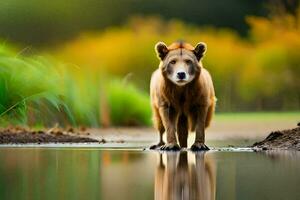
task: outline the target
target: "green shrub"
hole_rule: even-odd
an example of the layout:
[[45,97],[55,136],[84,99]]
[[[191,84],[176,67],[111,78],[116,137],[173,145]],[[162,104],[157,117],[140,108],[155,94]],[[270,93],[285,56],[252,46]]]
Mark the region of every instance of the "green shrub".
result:
[[149,97],[147,93],[140,91],[133,85],[129,83],[125,83],[119,80],[110,81],[106,87],[105,92],[107,96],[107,100],[109,108],[111,123],[114,125],[151,125],[151,111]]

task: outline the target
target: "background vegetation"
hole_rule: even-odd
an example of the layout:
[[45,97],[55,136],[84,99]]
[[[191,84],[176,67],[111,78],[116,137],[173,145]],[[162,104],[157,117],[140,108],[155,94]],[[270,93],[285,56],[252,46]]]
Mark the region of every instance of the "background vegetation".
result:
[[0,13],[0,35],[14,42],[16,41],[30,45],[48,46],[50,44],[58,44],[62,41],[67,40],[87,30],[102,30],[108,27],[125,24],[133,15],[151,15],[160,16],[164,19],[179,19],[197,25],[212,25],[218,27],[228,27],[236,30],[240,33],[247,34],[247,26],[244,19],[245,15],[257,15],[261,16],[267,14],[265,7],[267,0],[231,0],[221,1],[199,0],[96,0],[53,0],[49,1],[31,0],[1,0]]
[[[174,12],[180,8],[176,2],[166,1],[165,3],[145,1],[143,5],[137,2],[126,5],[123,10],[117,2],[111,1],[85,2],[78,0],[78,3],[70,5],[67,1],[55,1],[44,8],[34,0],[29,1],[27,5],[17,0],[3,3],[0,9],[0,35],[4,38],[0,50],[0,123],[7,124],[52,125],[56,123],[63,125],[109,126],[114,125],[151,125],[151,112],[149,102],[148,90],[151,74],[157,67],[159,62],[154,51],[154,45],[158,41],[169,43],[179,39],[195,44],[200,41],[206,42],[208,46],[207,55],[203,58],[204,65],[212,74],[218,99],[217,112],[266,111],[300,111],[300,8],[297,3],[269,4],[273,6],[267,14],[261,3],[254,1],[230,1],[221,13],[222,4],[211,3],[207,1],[197,2],[191,1],[184,9],[189,12]],[[215,10],[214,14],[208,12],[204,13],[205,9]],[[232,8],[232,13],[226,13],[228,7]],[[162,14],[155,16],[143,16],[148,14]],[[54,8],[60,8],[52,15]],[[167,7],[171,12],[163,12]],[[31,10],[30,14],[26,13],[27,9]],[[113,14],[107,13],[115,9]],[[196,12],[196,8],[204,12]],[[92,9],[92,4],[97,7]],[[35,46],[24,46],[30,44]],[[77,14],[77,18],[72,18]],[[143,14],[139,16],[131,15]]]
[[23,56],[12,53],[2,47],[0,57],[0,123],[4,125],[13,124],[43,125],[52,126],[56,123],[63,125],[80,125],[97,126],[101,123],[106,126],[111,125],[149,125],[151,116],[148,97],[147,93],[137,90],[135,86],[115,78],[111,77],[105,81],[101,81],[100,74],[82,70],[76,66],[58,63],[49,58],[33,56]]

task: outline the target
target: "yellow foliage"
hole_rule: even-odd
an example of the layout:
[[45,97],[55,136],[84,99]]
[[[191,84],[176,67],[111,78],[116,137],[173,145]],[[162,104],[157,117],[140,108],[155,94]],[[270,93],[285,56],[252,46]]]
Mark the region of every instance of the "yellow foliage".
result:
[[258,98],[268,98],[283,93],[294,92],[300,85],[298,81],[300,64],[300,48],[299,13],[297,16],[273,17],[274,18],[251,17],[247,18],[250,28],[250,38],[243,38],[231,30],[208,27],[203,28],[192,26],[176,20],[164,21],[156,17],[146,18],[134,17],[125,26],[109,28],[101,32],[83,33],[77,38],[64,44],[52,52],[60,59],[82,67],[77,71],[88,71],[95,74],[107,73],[122,76],[130,73],[135,81],[143,88],[148,88],[148,83],[152,72],[157,67],[159,62],[154,51],[155,42],[162,41],[168,44],[179,39],[183,39],[190,43],[195,44],[202,41],[208,45],[207,55],[203,58],[204,66],[211,72],[214,80],[218,98],[222,108],[222,100],[234,96],[241,100],[254,100]]

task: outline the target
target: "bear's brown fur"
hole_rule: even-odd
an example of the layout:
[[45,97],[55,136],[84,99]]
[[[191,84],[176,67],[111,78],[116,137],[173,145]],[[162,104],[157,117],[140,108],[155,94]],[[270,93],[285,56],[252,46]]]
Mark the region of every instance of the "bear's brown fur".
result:
[[[193,150],[208,150],[209,148],[204,144],[205,140],[205,128],[209,126],[211,120],[215,109],[215,94],[212,80],[209,73],[202,65],[201,60],[206,50],[206,45],[203,43],[198,43],[195,48],[190,44],[182,42],[176,42],[167,47],[164,43],[160,42],[156,44],[155,49],[160,60],[159,68],[154,72],[151,78],[150,89],[152,112],[153,110],[153,120],[155,127],[159,132],[159,143],[150,147],[152,149],[160,148],[162,150],[179,150],[178,140],[181,147],[187,147],[187,139],[189,130],[196,132],[196,136],[195,141],[191,148]],[[163,133],[166,132],[167,140],[166,145],[163,140]],[[183,77],[177,75],[184,73]]]
[[186,152],[184,151],[176,153],[168,154],[158,154],[158,160],[155,175],[154,187],[155,195],[155,200],[189,199],[215,200],[216,188],[216,165],[214,159],[210,155],[202,153],[196,153],[191,156]]

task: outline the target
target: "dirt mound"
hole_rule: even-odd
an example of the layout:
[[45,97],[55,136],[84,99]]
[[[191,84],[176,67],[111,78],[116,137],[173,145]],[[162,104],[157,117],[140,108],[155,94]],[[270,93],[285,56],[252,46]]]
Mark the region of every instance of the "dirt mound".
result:
[[35,143],[39,144],[44,143],[92,143],[99,142],[99,141],[91,138],[75,135],[74,131],[70,132],[58,129],[54,129],[46,131],[36,131],[23,128],[15,127],[12,128],[0,129],[0,144],[16,144]]
[[269,134],[263,141],[254,143],[252,147],[254,148],[258,148],[264,150],[280,150],[278,149],[287,150],[295,150],[300,151],[300,128],[298,123],[298,127],[293,129],[280,131],[276,131]]

